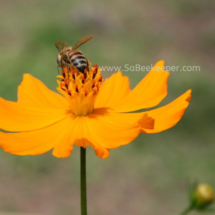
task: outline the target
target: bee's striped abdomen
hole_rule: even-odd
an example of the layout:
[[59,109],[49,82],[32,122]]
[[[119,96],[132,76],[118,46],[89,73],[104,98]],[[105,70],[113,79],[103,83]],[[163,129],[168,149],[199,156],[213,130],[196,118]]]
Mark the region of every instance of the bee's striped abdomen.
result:
[[68,54],[68,56],[69,58],[74,67],[82,73],[84,73],[85,68],[86,69],[88,70],[88,62],[84,55],[78,50],[74,50],[72,51]]

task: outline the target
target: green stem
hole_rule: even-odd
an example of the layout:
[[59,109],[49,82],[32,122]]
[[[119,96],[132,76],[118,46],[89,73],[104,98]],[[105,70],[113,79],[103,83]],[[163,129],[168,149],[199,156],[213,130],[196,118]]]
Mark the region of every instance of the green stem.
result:
[[190,206],[184,210],[180,215],[186,215],[190,213],[192,210],[193,212],[193,208],[194,207]]
[[80,165],[81,169],[80,174],[81,185],[80,183],[81,193],[81,215],[87,215],[87,198],[86,181],[86,149],[82,147],[80,149]]

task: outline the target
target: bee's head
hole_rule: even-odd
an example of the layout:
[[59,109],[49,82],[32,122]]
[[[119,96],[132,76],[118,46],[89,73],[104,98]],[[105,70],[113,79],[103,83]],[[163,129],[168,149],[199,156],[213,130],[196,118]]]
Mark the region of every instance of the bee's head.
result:
[[61,51],[66,54],[68,54],[71,50],[72,52],[72,47],[66,47]]

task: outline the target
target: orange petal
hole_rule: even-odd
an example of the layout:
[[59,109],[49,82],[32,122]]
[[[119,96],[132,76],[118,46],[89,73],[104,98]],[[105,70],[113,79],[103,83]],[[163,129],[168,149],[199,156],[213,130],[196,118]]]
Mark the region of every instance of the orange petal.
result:
[[82,116],[83,117],[77,117],[74,119],[72,124],[71,124],[67,134],[63,134],[69,136],[68,140],[63,142],[59,142],[54,148],[53,153],[53,155],[60,158],[67,157],[70,155],[74,144],[80,147],[84,147],[85,148],[88,146],[92,146],[94,149],[97,155],[98,156],[102,158],[107,158],[109,155],[109,150],[102,147],[97,144],[94,139],[89,132],[88,128],[86,124],[86,117]]
[[[71,153],[73,148],[73,144],[74,144],[76,139],[78,138],[78,134],[82,133],[82,128],[80,131],[79,128],[80,128],[79,126],[81,122],[80,118],[78,117],[76,117],[70,124],[66,130],[66,133],[64,133],[64,138],[65,136],[66,140],[58,143],[59,144],[56,144],[52,153],[54,156],[60,158],[64,158],[68,157]],[[81,137],[82,139],[82,136]]]
[[116,102],[120,101],[125,98],[125,97],[130,91],[130,86],[128,77],[122,76],[122,73],[119,71],[111,76],[110,78],[106,79],[104,83],[100,89],[100,91],[97,97],[95,104],[95,108],[106,107],[112,107]]
[[66,110],[61,109],[45,108],[33,107],[22,103],[14,102],[7,101],[1,98],[0,99],[0,128],[7,131],[27,131],[39,129],[50,125],[64,118],[69,114]]
[[72,148],[74,144],[80,147],[84,147],[85,149],[87,146],[91,146],[94,148],[96,155],[100,157],[101,158],[107,158],[109,155],[109,150],[99,145],[92,136],[90,132],[86,123],[86,118],[88,117],[76,117],[73,121],[73,122],[70,126],[70,132],[68,133],[69,137],[69,140],[67,141],[62,142],[56,145],[53,151],[53,155],[57,157],[67,157],[70,155]]
[[[85,142],[82,141],[85,145],[85,146],[90,145],[92,146],[95,151],[95,154],[99,157],[105,159],[109,157],[109,149],[106,148],[101,146],[93,136],[90,131],[88,125],[87,120],[88,122],[88,117],[85,117],[81,120],[83,120],[83,123],[82,123],[84,127],[83,126],[83,130],[84,140]],[[80,141],[75,141],[77,145],[81,144],[79,143],[81,142]],[[77,143],[79,142],[78,144]]]
[[96,155],[101,158],[105,159],[109,157],[109,149],[104,148],[97,145],[93,145],[92,147],[94,148],[95,152]]
[[70,155],[73,148],[73,145],[77,143],[79,140],[80,144],[77,146],[85,147],[85,142],[83,134],[82,119],[84,117],[76,117],[71,124],[70,124],[66,134],[63,134],[68,137],[66,141],[59,142],[57,145],[56,144],[53,151],[53,155],[60,158],[64,158],[69,156]]
[[112,106],[111,107],[115,110],[119,112],[129,112],[142,109],[153,107],[157,105],[164,99],[167,94],[167,83],[169,75],[169,72],[165,71],[164,68],[164,61],[159,61],[147,75],[142,80],[124,99],[120,100]]
[[29,74],[24,74],[22,83],[21,84],[18,88],[18,102],[25,104],[26,104],[39,107],[44,107],[55,108],[64,109],[68,107],[69,105],[66,99],[59,94],[55,93],[55,92],[50,90],[39,80],[35,78]]
[[[71,134],[70,126],[73,122],[73,118],[72,116],[68,116],[62,120],[52,125],[39,130],[32,131],[28,132],[16,133],[6,133],[0,132],[0,146],[3,150],[12,154],[23,155],[36,155],[44,153],[50,150],[55,146],[60,143],[65,143],[63,142],[69,143],[69,139]],[[71,147],[70,149],[70,154],[71,152]]]
[[147,112],[148,116],[149,116],[155,119],[155,122],[154,129],[150,130],[146,129],[143,131],[141,132],[146,133],[157,133],[168,129],[174,126],[182,117],[185,111],[189,104],[189,102],[191,98],[191,90],[189,90],[172,102],[167,105]]
[[[85,118],[85,126],[87,125],[86,131],[88,131],[87,137],[90,137],[90,141],[96,146],[102,147],[106,149],[116,148],[122,145],[128,144],[137,137],[140,131],[140,126],[138,122],[142,117],[146,117],[146,126],[148,129],[148,118],[144,113],[138,114],[124,114],[105,112],[105,109],[101,109],[94,112],[94,113]],[[144,128],[144,122],[140,125]],[[152,119],[151,121],[152,125],[154,123]]]
[[[154,122],[151,118],[147,117],[145,113],[124,114],[112,113],[109,112],[105,109],[97,109],[94,113],[85,117],[85,116],[76,117],[70,127],[68,135],[70,135],[69,141],[65,141],[60,143],[56,145],[53,151],[53,155],[57,157],[66,157],[70,155],[73,143],[78,146],[86,148],[88,146],[92,146],[94,149],[97,156],[101,158],[109,158],[109,148],[116,148],[122,145],[130,143],[133,139],[137,137],[139,133],[141,128],[144,129],[146,128],[148,129],[153,128],[153,125],[150,125],[149,120],[153,124]],[[145,123],[143,122],[141,123],[141,127],[138,121],[143,118],[145,119]]]

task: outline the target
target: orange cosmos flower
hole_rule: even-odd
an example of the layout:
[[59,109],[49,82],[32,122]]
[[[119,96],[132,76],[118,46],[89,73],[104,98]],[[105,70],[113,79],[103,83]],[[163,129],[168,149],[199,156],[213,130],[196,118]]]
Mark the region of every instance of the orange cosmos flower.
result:
[[150,108],[158,105],[167,94],[167,81],[169,76],[168,72],[164,71],[164,62],[160,61],[154,67],[138,85],[132,90],[130,90],[128,77],[123,76],[120,71],[112,75],[111,77],[104,81],[101,75],[100,69],[96,66],[91,67],[89,72],[80,73],[71,67],[68,72],[67,67],[63,69],[61,78],[58,82],[58,90],[62,95],[56,93],[50,90],[39,80],[28,74],[24,74],[23,80],[21,84],[18,88],[18,102],[6,101],[0,97],[0,128],[11,133],[0,132],[0,147],[7,152],[19,155],[36,155],[41,154],[53,149],[53,155],[57,157],[68,157],[71,153],[74,145],[82,147],[92,146],[97,156],[106,159],[109,155],[109,150],[129,143],[133,140],[141,133],[155,133],[163,131],[170,128],[176,124],[181,118],[189,104],[191,97],[191,90],[189,90],[168,105],[153,110],[136,113],[130,113],[133,111]]

